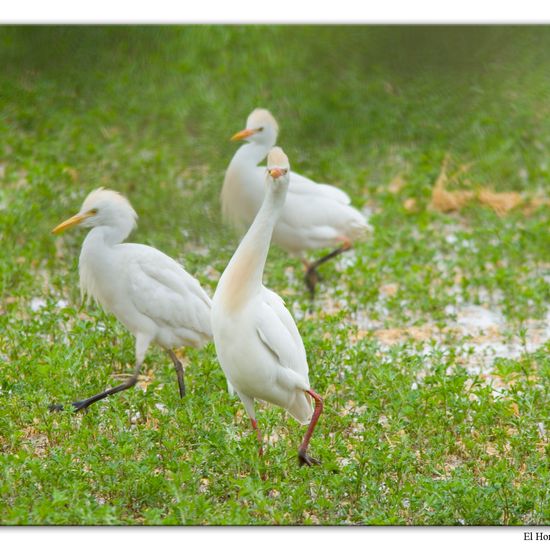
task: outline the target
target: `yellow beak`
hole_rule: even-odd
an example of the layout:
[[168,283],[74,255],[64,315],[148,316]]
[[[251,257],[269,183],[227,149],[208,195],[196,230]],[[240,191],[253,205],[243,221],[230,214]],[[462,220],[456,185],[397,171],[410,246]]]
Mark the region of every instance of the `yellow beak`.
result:
[[239,132],[238,132],[231,137],[231,141],[239,141],[251,136],[258,132],[258,130],[252,129],[246,129]]
[[79,224],[88,218],[94,215],[91,211],[83,214],[77,214],[66,220],[54,228],[52,231],[53,234],[58,234],[67,229],[71,227]]
[[279,168],[275,168],[267,171],[269,172],[269,173],[272,178],[275,179],[279,178],[282,174],[283,176],[283,170]]

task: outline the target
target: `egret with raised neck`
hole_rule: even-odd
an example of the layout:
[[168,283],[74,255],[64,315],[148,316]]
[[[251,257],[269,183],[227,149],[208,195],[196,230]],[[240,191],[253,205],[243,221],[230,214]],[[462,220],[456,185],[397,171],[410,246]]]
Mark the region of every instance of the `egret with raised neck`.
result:
[[218,359],[228,381],[243,403],[259,442],[259,453],[263,455],[262,438],[255,414],[254,401],[258,399],[283,407],[301,424],[309,424],[298,452],[299,463],[310,466],[319,462],[307,453],[308,445],[323,408],[323,400],[310,386],[306,353],[303,342],[293,318],[278,295],[264,286],[262,280],[273,231],[283,210],[289,185],[290,171],[289,161],[282,149],[275,147],[268,154],[267,171],[264,175],[266,189],[262,204],[247,232],[220,278],[212,303],[212,331]]

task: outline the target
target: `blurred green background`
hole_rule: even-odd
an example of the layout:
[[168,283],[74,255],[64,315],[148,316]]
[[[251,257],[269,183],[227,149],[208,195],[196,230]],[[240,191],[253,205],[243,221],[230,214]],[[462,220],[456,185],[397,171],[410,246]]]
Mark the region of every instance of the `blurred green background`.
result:
[[[227,137],[243,126],[248,113],[256,106],[269,107],[279,120],[282,130],[280,143],[285,146],[295,167],[332,181],[361,196],[397,173],[407,169],[417,191],[429,191],[444,153],[450,151],[465,162],[475,162],[477,181],[501,189],[533,189],[547,186],[549,166],[546,159],[549,146],[549,56],[550,32],[547,27],[459,26],[264,26],[133,26],[3,27],[0,33],[1,154],[5,159],[13,150],[30,174],[47,158],[47,169],[65,192],[71,183],[63,168],[74,167],[79,173],[78,187],[89,189],[100,184],[140,190],[135,200],[146,221],[159,210],[147,208],[146,197],[161,182],[173,193],[173,182],[182,171],[206,166],[220,177],[234,149]],[[207,206],[197,214],[217,220],[217,206]],[[173,200],[167,213],[175,217],[180,204]],[[191,220],[193,228],[201,220]]]

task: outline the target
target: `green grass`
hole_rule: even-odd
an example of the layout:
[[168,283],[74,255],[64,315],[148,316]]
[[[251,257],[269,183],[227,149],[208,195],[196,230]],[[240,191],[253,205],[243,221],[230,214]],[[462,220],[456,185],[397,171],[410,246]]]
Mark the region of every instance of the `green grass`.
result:
[[[550,29],[543,27],[205,27],[0,27],[0,481],[1,524],[543,524],[550,520],[548,340],[529,348],[533,327],[548,318],[550,250],[548,205],[527,213],[521,206],[502,218],[477,203],[449,216],[428,209],[432,187],[448,152],[454,166],[473,163],[459,186],[548,195],[550,136]],[[375,234],[341,262],[324,267],[322,289],[312,312],[301,279],[301,265],[273,247],[264,279],[294,310],[310,361],[312,387],[326,398],[326,408],[312,442],[311,453],[322,460],[321,468],[298,469],[296,456],[303,429],[276,407],[260,407],[258,419],[268,443],[264,460],[258,459],[256,442],[241,404],[230,398],[212,346],[187,352],[187,397],[180,401],[171,361],[158,349],[152,349],[146,361],[147,389],[135,388],[93,406],[87,415],[49,414],[48,404],[86,397],[114,383],[112,374],[131,371],[134,341],[124,328],[95,305],[80,305],[77,266],[83,231],[53,238],[51,228],[77,211],[87,192],[101,185],[126,193],[141,218],[131,240],[156,246],[184,263],[211,295],[238,239],[220,223],[219,197],[224,171],[236,147],[228,140],[256,105],[270,108],[282,126],[280,142],[299,172],[346,188],[356,206],[371,205]],[[516,357],[487,358],[476,371],[464,351],[477,340],[446,329],[456,322],[453,308],[462,303],[500,311],[507,326],[501,340],[524,342]],[[384,331],[428,328],[427,336],[384,341]],[[396,194],[388,186],[400,174],[405,184]],[[407,198],[416,200],[415,212],[403,207]]]

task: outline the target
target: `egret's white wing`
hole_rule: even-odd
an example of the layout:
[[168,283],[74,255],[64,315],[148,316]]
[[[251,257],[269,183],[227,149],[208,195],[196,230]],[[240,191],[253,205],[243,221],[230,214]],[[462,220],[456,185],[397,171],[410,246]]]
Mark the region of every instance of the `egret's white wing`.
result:
[[176,328],[183,327],[211,337],[210,315],[211,301],[196,279],[186,272],[181,265],[158,250],[142,245],[132,245],[140,248],[139,254],[133,253],[128,265],[131,299],[136,309],[159,324]]
[[281,366],[290,369],[301,376],[307,382],[308,380],[308,367],[305,349],[296,325],[290,313],[286,308],[282,299],[276,294],[263,286],[262,291],[262,305],[257,322],[258,335],[263,343],[277,359]]
[[[320,196],[348,206],[351,202],[350,197],[342,190],[334,186],[323,183],[318,183],[295,172],[291,171],[288,192],[290,194],[301,195],[305,198],[308,196]],[[265,183],[266,171],[266,167],[257,167],[257,180],[263,184]]]
[[[273,241],[289,250],[295,248],[307,249],[337,246],[339,237],[346,236],[352,240],[359,239],[367,232],[370,227],[364,215],[356,209],[350,205],[343,204],[320,194],[303,195],[294,193],[288,193],[282,213],[274,232]],[[280,241],[284,238],[285,242]]]
[[295,172],[291,171],[289,187],[289,193],[294,193],[304,195],[322,195],[324,197],[345,205],[349,205],[351,200],[347,193],[336,187],[328,184],[315,182]]

